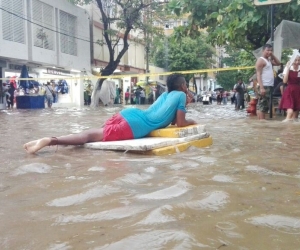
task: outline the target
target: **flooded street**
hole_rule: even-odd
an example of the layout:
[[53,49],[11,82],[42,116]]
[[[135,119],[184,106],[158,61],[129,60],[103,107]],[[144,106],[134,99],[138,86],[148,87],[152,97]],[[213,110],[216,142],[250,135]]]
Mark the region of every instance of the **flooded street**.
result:
[[166,156],[146,156],[120,152],[93,150],[71,146],[48,147],[33,155],[29,155],[23,151],[22,146],[25,142],[45,136],[58,136],[71,133],[76,133],[89,128],[98,127],[113,114],[121,110],[122,106],[102,107],[95,109],[84,108],[31,110],[0,110],[0,128],[1,132],[0,155],[0,249],[43,249],[56,250],[79,249],[127,249],[131,250],[150,249],[264,249],[300,249],[300,152],[299,147],[300,123],[280,123],[284,118],[280,116],[268,121],[260,122],[255,118],[247,116],[245,111],[234,111],[233,105],[219,106],[215,104],[208,106],[198,103],[189,105],[187,116],[206,126],[206,130],[213,137],[213,145],[208,148],[190,148],[182,153]]

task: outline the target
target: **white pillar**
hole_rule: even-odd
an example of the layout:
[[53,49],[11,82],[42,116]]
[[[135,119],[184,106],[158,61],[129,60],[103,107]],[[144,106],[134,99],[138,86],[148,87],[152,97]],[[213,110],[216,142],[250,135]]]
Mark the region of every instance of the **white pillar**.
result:
[[203,75],[200,75],[200,82],[201,90],[204,91],[204,84],[203,79]]
[[196,88],[197,94],[199,94],[201,93],[200,89],[201,91],[201,84],[200,79],[196,79],[195,82],[196,80],[196,86],[197,90]]
[[[79,107],[84,106],[84,80],[83,76],[84,78],[84,73],[81,73],[80,75],[80,79],[77,80],[77,86],[75,86],[75,88],[77,91],[76,96],[78,97],[77,102],[75,102]],[[93,87],[95,87],[94,85]]]
[[73,85],[71,86],[70,87],[70,92],[72,91],[71,95],[73,97],[71,98],[73,105],[79,106],[80,107],[84,105],[84,74],[82,73],[78,74],[76,74],[76,78],[77,77],[80,79],[75,79],[70,81],[70,85]]

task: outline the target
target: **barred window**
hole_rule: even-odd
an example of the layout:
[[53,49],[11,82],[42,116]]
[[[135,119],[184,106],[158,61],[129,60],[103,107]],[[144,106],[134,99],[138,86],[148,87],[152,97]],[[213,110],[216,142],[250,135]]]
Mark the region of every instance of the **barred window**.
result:
[[39,47],[46,49],[53,50],[54,48],[54,32],[48,29],[53,29],[54,25],[53,23],[54,19],[53,12],[54,11],[53,7],[38,0],[33,0],[32,3],[33,21],[34,23],[38,23],[40,25],[33,24],[33,34],[34,46]]
[[77,25],[77,18],[74,16],[65,12],[60,10],[60,38],[61,52],[64,53],[72,55],[77,56],[77,44],[76,37],[75,39],[77,33],[76,29]]
[[25,44],[25,29],[24,10],[24,1],[22,0],[2,0],[2,8],[7,11],[2,11],[2,21],[3,39],[6,40],[15,42]]

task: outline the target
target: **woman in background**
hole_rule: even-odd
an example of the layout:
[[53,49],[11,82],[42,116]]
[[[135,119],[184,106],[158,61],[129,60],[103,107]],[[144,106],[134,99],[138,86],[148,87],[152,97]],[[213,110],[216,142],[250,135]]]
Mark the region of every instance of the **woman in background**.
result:
[[[286,110],[287,114],[286,119],[282,121],[285,122],[294,121],[298,121],[298,117],[300,109],[300,53],[295,51],[293,55],[291,60],[287,63],[283,73],[284,77],[283,78],[283,83],[288,85],[283,93],[283,95],[280,104],[279,109],[282,110]],[[295,58],[294,60],[292,59]]]

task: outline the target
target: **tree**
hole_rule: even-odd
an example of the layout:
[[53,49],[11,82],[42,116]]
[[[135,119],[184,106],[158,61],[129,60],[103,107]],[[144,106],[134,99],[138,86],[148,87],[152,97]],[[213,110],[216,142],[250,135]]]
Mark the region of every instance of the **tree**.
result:
[[[154,32],[154,30],[147,20],[148,14],[154,12],[159,12],[162,10],[161,5],[165,5],[164,1],[147,0],[149,1],[133,0],[95,0],[100,11],[101,15],[101,19],[104,28],[103,31],[104,41],[97,41],[101,45],[106,46],[109,52],[109,61],[105,68],[101,72],[101,76],[108,76],[113,73],[119,64],[121,59],[124,55],[130,46],[129,37],[131,31],[140,31],[144,33]],[[81,5],[91,3],[94,0],[68,0],[72,3]],[[122,47],[118,54],[116,54],[116,47],[120,46],[120,42],[122,39]]]
[[[252,66],[256,65],[255,64],[256,59],[252,53],[248,53],[247,51],[239,49],[235,49],[231,47],[227,46],[226,47],[226,51],[229,55],[229,57],[226,57],[222,59],[223,63],[230,67]],[[253,74],[255,73],[255,69],[246,69],[248,70],[244,70],[238,71],[239,70],[229,71],[224,71],[220,72],[216,75],[216,79],[219,85],[226,89],[232,89],[237,80],[240,79],[247,83]]]
[[219,72],[216,76],[217,84],[221,86],[226,90],[233,89],[234,84],[237,82],[238,74],[238,72],[236,71],[222,71],[224,72]]
[[[152,61],[156,66],[165,68],[170,71],[180,71],[189,70],[204,69],[212,67],[211,66],[213,51],[212,47],[206,43],[204,38],[200,37],[193,39],[187,36],[180,35],[181,27],[175,28],[175,32],[170,36],[160,40],[153,43],[154,45],[152,49]],[[189,79],[193,77],[193,75],[187,75],[186,77]]]
[[[169,4],[170,10],[177,14],[190,13],[190,22],[188,28],[192,34],[200,28],[205,28],[209,34],[208,38],[211,43],[215,45],[225,45],[229,43],[232,46],[250,51],[258,48],[265,44],[270,37],[270,16],[269,11],[270,7],[268,5],[262,6],[256,6],[253,4],[253,0],[183,0],[179,1],[175,0],[171,0]],[[289,3],[283,4],[277,4],[275,7],[274,22],[275,28],[283,19],[298,22],[300,21],[298,0],[293,0]]]

